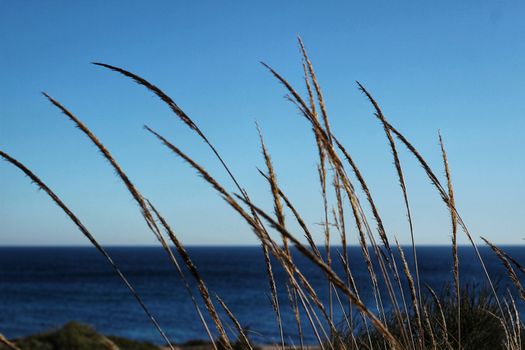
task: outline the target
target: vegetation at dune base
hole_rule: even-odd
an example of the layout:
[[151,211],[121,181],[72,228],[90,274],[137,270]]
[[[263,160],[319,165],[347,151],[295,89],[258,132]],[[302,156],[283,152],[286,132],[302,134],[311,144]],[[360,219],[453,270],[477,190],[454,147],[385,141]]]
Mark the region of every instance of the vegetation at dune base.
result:
[[[141,342],[113,336],[105,336],[98,333],[90,326],[75,322],[70,322],[58,329],[40,334],[29,336],[12,342],[21,349],[42,350],[141,350],[159,350],[159,346],[146,342]],[[0,345],[0,349],[9,349]]]
[[[164,348],[148,342],[132,340],[126,338],[108,335],[103,335],[90,326],[78,322],[72,321],[57,329],[11,341],[12,344],[22,349],[39,350],[160,350]],[[177,348],[191,350],[204,350],[213,349],[212,342],[203,340],[191,340],[184,343],[177,345]],[[237,341],[232,344],[235,350],[247,349],[241,341]],[[0,350],[6,350],[10,349],[7,345],[3,345],[0,341]],[[255,345],[251,344],[252,349],[257,350]],[[224,348],[219,346],[219,350]]]
[[[424,325],[425,329],[422,339],[424,349],[459,349],[458,338],[458,329],[461,329],[462,335],[461,349],[508,349],[506,329],[497,316],[498,306],[490,290],[477,287],[473,285],[468,285],[462,290],[460,304],[461,324],[458,328],[458,310],[456,300],[453,292],[447,285],[438,296],[426,295],[423,304],[428,313],[429,324]],[[360,346],[356,347],[347,334],[345,349],[367,348],[371,341],[373,349],[387,349],[383,336],[374,329],[369,334],[363,330],[356,337]],[[396,321],[395,316],[391,314],[387,321],[390,331],[398,337],[402,337],[404,331]],[[417,332],[417,322],[414,315],[409,315],[407,319],[411,326],[413,332]],[[525,330],[521,327],[519,337],[525,337]],[[525,344],[521,344],[520,349],[525,349]]]
[[[302,90],[298,90],[272,67],[262,64],[284,88],[288,99],[304,121],[315,145],[318,181],[311,186],[320,193],[321,225],[310,223],[302,216],[278,180],[279,168],[274,165],[260,129],[259,138],[265,170],[255,173],[268,188],[272,201],[272,209],[262,208],[239,182],[216,147],[192,118],[162,90],[142,77],[118,67],[102,63],[93,64],[129,78],[157,96],[209,149],[214,161],[218,161],[231,181],[222,184],[202,165],[156,131],[145,125],[145,130],[158,142],[196,171],[242,220],[259,241],[264,257],[261,263],[268,275],[268,291],[261,291],[261,299],[252,302],[268,302],[268,295],[275,315],[275,333],[280,337],[276,347],[287,348],[285,335],[290,329],[298,334],[293,346],[306,349],[303,333],[313,334],[320,349],[390,349],[400,350],[453,349],[524,349],[523,322],[518,311],[525,300],[525,291],[521,283],[525,275],[525,266],[481,236],[505,268],[506,274],[506,293],[498,293],[478,248],[479,240],[464,221],[456,205],[451,171],[442,137],[438,134],[443,169],[435,170],[407,137],[389,121],[370,92],[358,81],[357,86],[371,105],[371,113],[384,132],[395,168],[394,184],[399,184],[405,212],[399,220],[406,220],[406,234],[411,238],[410,255],[406,254],[383,220],[373,192],[352,155],[331,125],[321,88],[303,43],[298,39],[303,65]],[[178,274],[212,347],[216,350],[254,349],[244,328],[235,315],[235,305],[226,305],[207,285],[190,255],[172,227],[160,211],[137,187],[112,154],[82,120],[52,97],[44,93],[51,104],[63,113],[98,150],[129,192],[147,226],[167,254]],[[410,200],[410,185],[405,178],[400,152],[407,152],[411,160],[420,166],[449,214],[451,227],[443,230],[452,237],[451,250],[449,288],[440,294],[420,282],[417,248],[418,228],[414,228]],[[0,150],[0,157],[20,170],[66,214],[79,230],[106,259],[133,296],[169,348],[176,349],[140,296],[109,254],[79,217],[32,170],[12,156]],[[45,346],[58,339],[68,349],[95,349],[107,339],[105,345],[131,349],[149,349],[152,345],[98,336],[88,327],[70,324],[60,332],[28,338],[16,343],[24,350],[59,349]],[[479,289],[466,286],[460,267],[457,246],[458,235],[464,235],[470,244],[484,279]],[[294,248],[323,273],[330,300],[321,300],[315,288],[295,263],[290,247]],[[347,255],[348,242],[357,242],[367,271],[367,282],[355,281],[352,260]],[[316,244],[312,232],[321,227],[324,244]],[[330,247],[336,240],[342,247],[340,256],[332,256]],[[373,296],[373,305],[366,305],[360,294],[365,290]],[[282,315],[285,311],[294,315],[295,324],[284,324]],[[277,283],[273,273],[277,269],[284,273],[287,281]],[[344,267],[342,274],[335,271],[335,260]],[[343,319],[334,319],[336,307]]]

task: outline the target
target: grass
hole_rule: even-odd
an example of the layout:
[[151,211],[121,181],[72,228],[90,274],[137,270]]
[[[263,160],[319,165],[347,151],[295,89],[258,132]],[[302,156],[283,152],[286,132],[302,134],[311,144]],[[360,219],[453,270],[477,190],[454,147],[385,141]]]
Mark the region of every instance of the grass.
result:
[[[395,238],[385,228],[371,190],[353,158],[331,127],[321,88],[303,43],[299,40],[304,70],[305,98],[272,67],[262,64],[284,87],[289,101],[294,104],[312,131],[318,154],[318,184],[311,185],[321,189],[324,246],[315,244],[309,227],[278,183],[278,176],[260,130],[260,142],[266,170],[258,170],[268,183],[269,192],[273,199],[273,212],[265,210],[256,204],[238,181],[217,149],[194,120],[160,89],[142,77],[118,67],[100,63],[95,64],[131,79],[159,97],[190,130],[207,145],[235,185],[236,191],[231,192],[201,165],[157,131],[145,125],[145,130],[198,173],[225,202],[233,210],[245,221],[259,241],[265,257],[264,264],[268,275],[270,300],[276,317],[276,332],[281,336],[280,347],[285,348],[283,327],[295,327],[299,336],[297,343],[301,349],[305,346],[302,335],[307,329],[314,334],[321,349],[506,349],[522,349],[523,324],[515,304],[525,301],[525,294],[520,281],[525,271],[522,264],[484,238],[502,263],[515,290],[507,295],[498,294],[472,235],[456,207],[451,172],[443,139],[439,134],[445,176],[444,183],[408,138],[390,123],[369,91],[358,82],[358,87],[370,102],[375,116],[383,129],[392,155],[405,206],[411,238],[411,257],[409,262]],[[253,349],[245,330],[229,306],[213,296],[178,236],[156,207],[141,193],[106,147],[79,118],[50,96],[44,94],[97,148],[109,163],[138,206],[140,214],[169,257],[178,273],[206,333],[215,349]],[[406,182],[403,167],[399,157],[400,147],[407,150],[421,166],[449,212],[452,225],[451,247],[453,258],[450,262],[453,287],[439,294],[421,287],[417,256],[417,233],[413,229],[409,186]],[[109,262],[141,306],[160,335],[171,349],[175,349],[159,324],[122,272],[84,224],[50,188],[23,164],[0,150],[2,158],[22,171],[60,207]],[[457,234],[465,234],[476,254],[478,263],[486,278],[483,287],[478,289],[462,285],[457,250]],[[350,233],[357,236],[370,280],[368,286],[374,295],[374,305],[365,305],[355,281],[346,248]],[[322,271],[329,289],[329,299],[326,304],[319,298],[318,293],[295,263],[290,250],[292,246]],[[331,257],[330,243],[334,235],[340,238],[343,254]],[[295,325],[285,325],[282,321],[283,308],[289,309],[295,317]],[[286,283],[278,286],[272,271],[280,267],[286,274]],[[332,265],[339,259],[345,268],[344,274],[337,274]],[[287,290],[288,300],[279,300],[277,290]],[[335,308],[341,308],[343,320],[334,319]],[[290,221],[296,221],[301,232],[292,232]],[[203,300],[205,308],[199,307],[198,298]],[[176,255],[189,271],[185,272]],[[192,283],[197,286],[197,294],[191,287]],[[341,331],[340,322],[348,326]]]
[[[422,306],[429,321],[424,327],[424,332],[421,340],[425,349],[460,349],[458,330],[461,330],[462,338],[461,348],[468,349],[503,349],[524,347],[518,344],[508,344],[509,338],[506,332],[506,327],[497,316],[499,309],[490,289],[467,285],[461,290],[461,309],[457,308],[455,288],[445,287],[438,297],[435,293],[429,293],[424,298]],[[375,349],[388,349],[381,334],[376,331],[371,331],[369,340],[367,332],[358,332],[357,339],[359,348],[352,344],[351,337],[347,335],[346,349],[354,349],[371,347]],[[388,315],[387,322],[389,328],[396,336],[401,337],[403,332],[393,315]],[[407,315],[407,319],[414,332],[419,328],[416,318],[412,315]],[[521,327],[519,337],[525,336],[525,331]],[[456,324],[459,319],[461,324]]]

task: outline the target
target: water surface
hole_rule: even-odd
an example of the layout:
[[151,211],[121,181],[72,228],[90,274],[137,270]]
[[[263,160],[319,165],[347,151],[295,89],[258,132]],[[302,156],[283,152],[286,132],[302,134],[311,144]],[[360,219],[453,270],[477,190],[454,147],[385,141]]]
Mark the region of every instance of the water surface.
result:
[[[134,299],[110,266],[95,249],[89,247],[47,248],[5,248],[0,248],[0,331],[10,338],[28,335],[59,326],[73,319],[90,324],[103,333],[162,343],[160,338]],[[211,292],[220,295],[244,326],[249,327],[255,340],[262,342],[275,341],[277,336],[275,317],[269,301],[268,282],[260,247],[189,247],[189,251]],[[160,248],[146,247],[110,247],[108,251],[130,280],[174,343],[194,339],[204,339],[206,335],[196,315],[187,293],[182,286],[175,269]],[[441,289],[444,283],[451,282],[451,247],[418,247],[418,254],[422,284],[428,284],[437,290]],[[359,248],[351,247],[349,253],[354,277],[364,300],[373,309],[373,302],[368,274],[362,262]],[[477,259],[470,247],[459,247],[462,282],[484,284],[484,278]],[[274,269],[280,288],[279,292],[287,340],[297,342],[294,318],[288,307],[283,272],[276,264]],[[298,255],[297,263],[323,300],[328,300],[328,286],[319,269]],[[487,248],[480,248],[489,271],[500,284],[501,291],[509,284],[504,268]],[[525,250],[522,246],[502,247],[520,262],[525,262]],[[313,335],[305,330],[306,343],[315,343]],[[331,254],[336,257],[341,248],[334,248]],[[410,247],[406,247],[406,252],[410,261]],[[336,319],[341,319],[341,313],[336,310]],[[336,270],[343,273],[339,265]]]

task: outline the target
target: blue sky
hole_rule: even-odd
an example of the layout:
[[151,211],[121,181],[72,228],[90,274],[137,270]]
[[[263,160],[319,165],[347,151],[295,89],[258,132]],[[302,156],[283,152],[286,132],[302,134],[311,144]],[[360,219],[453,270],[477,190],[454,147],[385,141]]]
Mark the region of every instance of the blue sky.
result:
[[[355,79],[364,84],[379,101],[387,118],[417,146],[439,175],[443,174],[436,132],[441,129],[449,155],[458,207],[474,236],[482,235],[498,243],[520,244],[525,236],[525,213],[523,175],[525,168],[525,83],[525,5],[519,1],[441,1],[437,2],[379,1],[269,1],[261,2],[239,1],[89,1],[5,1],[0,2],[0,148],[25,163],[55,190],[104,244],[155,244],[133,200],[91,143],[39,93],[44,90],[71,110],[98,135],[146,197],[157,204],[186,244],[256,244],[253,233],[196,174],[142,129],[145,123],[173,141],[233,191],[234,187],[203,143],[149,92],[118,75],[88,63],[98,61],[121,66],[147,78],[170,94],[212,140],[256,203],[271,210],[271,194],[255,168],[264,166],[253,121],[260,123],[281,184],[321,240],[319,223],[322,219],[320,191],[316,178],[316,151],[311,132],[292,105],[283,98],[284,90],[258,62],[266,61],[304,93],[301,62],[295,35],[302,35],[321,82],[334,131],[352,153],[368,181],[390,234],[410,242],[402,199],[385,136],[364,96],[356,88]],[[88,243],[60,211],[18,171],[3,161],[0,165],[0,245],[76,245]],[[416,240],[420,244],[448,244],[451,232],[447,211],[414,159],[404,150],[400,151],[413,210]],[[349,240],[356,242],[354,229]]]

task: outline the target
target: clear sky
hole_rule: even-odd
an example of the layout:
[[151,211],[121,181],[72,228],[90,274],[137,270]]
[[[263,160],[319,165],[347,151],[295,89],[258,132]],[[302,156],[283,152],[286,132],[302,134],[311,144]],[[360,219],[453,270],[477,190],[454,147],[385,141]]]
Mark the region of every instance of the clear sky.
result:
[[[206,146],[151,93],[118,75],[88,63],[96,60],[120,66],[142,75],[169,93],[213,141],[254,201],[271,211],[271,194],[255,168],[264,166],[253,121],[260,123],[281,184],[320,239],[318,223],[322,220],[320,190],[316,178],[316,148],[308,126],[292,105],[283,98],[285,91],[258,62],[270,63],[304,93],[301,62],[295,35],[303,37],[322,84],[334,131],[353,154],[368,181],[388,230],[406,244],[409,239],[401,195],[384,132],[373,116],[373,110],[356,87],[355,80],[362,82],[378,100],[387,116],[426,156],[438,175],[443,175],[436,131],[441,130],[448,150],[459,210],[475,236],[483,235],[498,243],[522,244],[525,233],[525,154],[525,4],[521,1],[66,1],[0,1],[0,148],[26,164],[55,190],[104,244],[152,244],[156,242],[139,216],[138,208],[108,165],[85,136],[39,94],[44,90],[71,110],[98,135],[146,197],[150,198],[169,220],[185,244],[256,244],[253,233],[197,175],[141,128],[146,123],[173,141],[233,191],[234,187]],[[0,245],[75,245],[88,243],[53,203],[13,167],[0,162]],[[404,150],[400,151],[413,210],[416,240],[420,244],[448,244],[451,232],[446,209],[413,158]],[[355,243],[355,230],[349,234]]]

